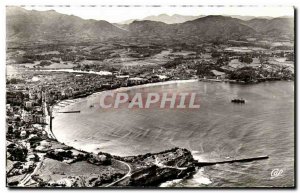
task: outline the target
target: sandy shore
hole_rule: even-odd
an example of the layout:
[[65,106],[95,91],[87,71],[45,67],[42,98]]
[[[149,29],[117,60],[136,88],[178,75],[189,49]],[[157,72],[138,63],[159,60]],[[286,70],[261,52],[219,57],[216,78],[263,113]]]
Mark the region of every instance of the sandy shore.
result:
[[145,88],[147,87],[158,86],[172,84],[183,83],[196,82],[200,80],[196,79],[190,79],[188,80],[174,80],[166,81],[162,82],[150,83],[139,85],[128,87],[122,87],[112,90],[113,91],[118,91],[129,90],[139,88]]
[[107,71],[98,71],[100,72],[92,71],[83,71],[79,70],[67,69],[43,69],[44,70],[40,70],[38,71],[52,72],[50,71],[60,72],[64,72],[77,73],[86,74],[90,74],[105,75],[103,76],[108,75],[112,75],[112,73]]
[[[110,90],[106,90],[98,92],[96,92],[91,95],[89,95],[94,97],[102,94],[105,92],[114,92],[127,91],[133,89],[145,88],[149,87],[165,85],[183,83],[197,82],[199,80],[197,79],[191,79],[187,80],[173,80],[161,82],[151,83],[139,85],[128,87],[122,87]],[[53,111],[52,112],[54,117],[60,116],[58,112],[63,111],[70,105],[86,100],[87,97],[73,99],[69,99],[63,100],[57,103],[52,107]],[[48,124],[46,127],[46,131],[48,135],[49,136],[53,136],[53,138],[57,140],[59,139],[55,138],[55,133],[52,128],[52,132],[50,131],[49,122],[47,122]],[[95,144],[90,144],[91,147],[83,151],[98,153],[96,151]],[[78,149],[77,145],[72,143],[68,145],[73,147],[74,147]],[[58,141],[67,145],[69,144],[67,143],[69,142],[63,141]]]
[[[96,92],[89,96],[95,96],[103,94],[105,92],[113,92],[126,91],[134,89],[145,88],[149,87],[165,85],[181,83],[187,83],[200,81],[197,79],[190,79],[188,80],[174,80],[166,81],[162,82],[150,83],[139,85],[132,86],[128,87],[122,87],[110,90],[106,90],[98,92]],[[57,112],[61,111],[66,107],[70,105],[81,101],[86,99],[86,97],[82,97],[84,98],[70,99],[62,100],[53,106],[53,115],[58,116],[58,114]],[[87,97],[89,97],[88,95]]]

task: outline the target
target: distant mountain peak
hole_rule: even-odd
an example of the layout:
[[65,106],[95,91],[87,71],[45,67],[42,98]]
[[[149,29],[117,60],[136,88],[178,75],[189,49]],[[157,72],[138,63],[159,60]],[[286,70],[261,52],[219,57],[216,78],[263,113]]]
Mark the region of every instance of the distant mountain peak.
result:
[[103,20],[86,20],[81,18],[77,16],[63,14],[59,13],[54,10],[43,11],[29,10],[19,7],[8,7],[6,12],[7,24],[7,36],[9,40],[24,41],[42,40],[45,41],[60,40],[69,41],[89,39],[97,39],[101,40],[110,38],[115,37],[121,37],[127,34],[127,31],[115,26],[108,22]]
[[147,20],[161,22],[168,24],[183,23],[187,21],[193,20],[204,16],[189,16],[177,14],[170,15],[166,14],[163,13],[163,14],[148,16],[142,19],[132,19],[121,22],[118,24],[128,24],[133,23],[131,22],[138,20],[136,21]]

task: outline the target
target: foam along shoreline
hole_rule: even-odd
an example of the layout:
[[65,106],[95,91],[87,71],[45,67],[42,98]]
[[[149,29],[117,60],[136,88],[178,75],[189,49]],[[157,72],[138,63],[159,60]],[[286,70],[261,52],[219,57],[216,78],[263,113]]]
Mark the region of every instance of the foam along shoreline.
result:
[[[170,187],[181,187],[180,183],[188,183],[191,187],[195,187],[204,186],[208,185],[212,183],[211,178],[210,180],[209,176],[205,175],[204,170],[204,168],[198,168],[198,169],[195,173],[192,178],[186,179],[177,179],[164,182],[159,185],[159,187],[165,188]],[[185,180],[187,182],[182,182]]]

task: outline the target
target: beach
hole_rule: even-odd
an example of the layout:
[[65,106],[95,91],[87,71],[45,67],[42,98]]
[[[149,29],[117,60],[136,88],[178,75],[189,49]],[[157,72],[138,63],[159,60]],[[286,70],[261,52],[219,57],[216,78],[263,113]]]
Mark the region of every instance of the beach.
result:
[[[271,158],[269,162],[262,161],[258,163],[247,164],[245,169],[243,164],[234,167],[229,165],[221,169],[225,176],[226,170],[236,170],[242,173],[244,178],[248,179],[253,171],[261,173],[261,181],[252,182],[251,185],[258,184],[269,186],[277,182],[271,182],[266,178],[274,167],[278,167],[282,162],[286,163],[284,171],[291,172],[293,167],[293,142],[286,139],[293,138],[293,82],[281,81],[247,85],[207,82],[199,82],[194,80],[181,84],[167,84],[151,86],[138,86],[133,89],[127,88],[120,88],[130,93],[141,92],[154,92],[168,91],[179,92],[183,91],[198,92],[201,100],[201,107],[198,111],[151,110],[131,110],[126,109],[116,110],[101,110],[89,106],[98,102],[97,94],[88,97],[66,106],[64,110],[80,110],[80,113],[68,114],[61,114],[55,117],[53,132],[58,139],[68,145],[90,152],[97,152],[102,151],[121,156],[136,155],[151,152],[158,152],[175,147],[181,147],[186,148],[192,152],[194,158],[200,161],[214,161],[220,159],[262,155],[277,155],[276,159]],[[213,167],[205,167],[204,176],[209,176],[210,182],[221,168]],[[232,98],[245,98],[247,102],[244,106],[230,103]],[[228,176],[232,181],[223,185],[238,185],[233,180],[242,176],[233,173]],[[276,149],[271,145],[275,142],[282,145],[282,149]],[[287,177],[286,183],[289,184],[293,175],[290,173]],[[216,185],[215,182],[209,185]],[[258,147],[253,150],[253,146]]]

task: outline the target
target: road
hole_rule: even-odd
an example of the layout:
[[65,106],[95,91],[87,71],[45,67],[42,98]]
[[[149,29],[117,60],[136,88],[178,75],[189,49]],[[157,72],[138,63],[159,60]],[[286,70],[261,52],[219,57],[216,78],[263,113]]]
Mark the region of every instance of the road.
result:
[[[117,160],[114,161],[118,161],[120,163],[125,164],[128,168],[128,173],[121,178],[116,181],[113,182],[105,186],[105,187],[109,187],[114,185],[120,182],[130,176],[131,176],[132,169],[131,166],[127,163],[123,161]],[[158,161],[157,157],[155,157],[155,162],[153,162],[153,164],[161,168],[171,168],[181,170],[185,170],[188,168],[184,167],[179,167],[167,166],[163,164]]]
[[39,161],[35,168],[33,172],[29,174],[26,175],[20,182],[18,186],[23,187],[27,186],[26,185],[30,180],[33,174],[34,175],[42,165],[44,158],[42,155],[40,158],[40,163]]
[[114,185],[120,182],[126,178],[130,176],[131,176],[132,169],[131,166],[127,163],[123,161],[118,160],[114,160],[125,165],[128,167],[128,173],[121,178],[116,181],[113,182],[105,186],[105,187],[109,187]]

